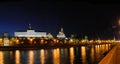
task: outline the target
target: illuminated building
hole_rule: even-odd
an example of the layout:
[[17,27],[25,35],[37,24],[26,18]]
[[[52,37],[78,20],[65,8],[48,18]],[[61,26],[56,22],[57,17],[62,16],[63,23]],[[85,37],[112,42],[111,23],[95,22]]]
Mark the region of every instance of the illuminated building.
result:
[[65,38],[66,37],[63,31],[63,29],[62,27],[57,36],[59,38]]
[[32,31],[31,24],[29,24],[29,29],[26,31],[18,31],[14,32],[14,36],[17,37],[46,37],[47,32],[46,34],[46,32],[42,32],[33,30]]
[[9,46],[9,42],[8,33],[6,31],[4,34],[3,42],[3,46]]
[[48,33],[47,37],[51,39],[52,37],[53,39],[53,35],[50,33]]

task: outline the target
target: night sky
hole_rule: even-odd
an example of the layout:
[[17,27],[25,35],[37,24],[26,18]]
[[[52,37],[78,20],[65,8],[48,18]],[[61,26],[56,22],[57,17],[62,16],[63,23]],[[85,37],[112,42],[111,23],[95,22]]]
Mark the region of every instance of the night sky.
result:
[[47,1],[41,2],[37,0],[31,0],[29,1],[25,0],[27,1],[15,1],[1,2],[0,5],[0,36],[2,36],[4,32],[7,32],[11,35],[9,36],[13,36],[15,31],[20,30],[25,30],[28,28],[28,24],[31,24],[34,30],[46,31],[48,34],[49,32],[55,36],[59,33],[58,32],[62,26],[64,28],[64,32],[68,38],[71,34],[75,34],[80,37],[84,37],[86,35],[90,37],[91,38],[101,37],[106,38],[111,38],[115,35],[113,35],[113,30],[112,26],[115,25],[116,25],[117,20],[120,16],[120,6],[119,4],[105,3],[84,2],[78,1]]

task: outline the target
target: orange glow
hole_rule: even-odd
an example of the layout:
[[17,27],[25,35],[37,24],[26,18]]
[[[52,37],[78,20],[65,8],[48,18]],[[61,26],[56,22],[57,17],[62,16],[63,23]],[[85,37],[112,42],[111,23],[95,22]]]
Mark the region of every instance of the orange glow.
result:
[[[31,37],[27,37],[28,41],[30,38]],[[24,37],[23,39],[25,39]]]
[[103,51],[106,49],[104,44],[100,46],[102,47],[100,49]]
[[0,51],[0,64],[4,64],[4,63],[3,55],[4,57],[3,52]]
[[93,46],[91,49],[91,55],[90,53],[92,61],[93,62],[94,62],[95,56],[94,57],[95,51]]
[[28,43],[32,44],[33,40],[32,38],[28,39],[31,41]]
[[32,44],[33,40],[35,39],[33,38],[28,37],[28,39],[30,42],[28,43]]
[[0,42],[2,42],[2,40],[4,39],[0,38]]
[[19,44],[19,40],[17,38],[16,43],[17,44]]
[[8,42],[10,43],[8,44],[13,45],[13,42],[11,41]]
[[73,64],[74,64],[74,48],[72,46],[70,49],[70,63]]
[[106,47],[106,51],[110,50],[109,49],[109,44],[105,44],[107,45],[104,47]]
[[59,43],[59,40],[56,40],[57,43]]
[[60,64],[60,49],[58,48],[56,49],[54,49],[53,54],[53,64]]
[[119,18],[118,25],[120,25],[120,20]]
[[21,44],[25,43],[23,42],[22,40]]
[[81,52],[82,60],[82,64],[85,64],[86,60],[86,50],[85,46],[82,46],[81,48]]
[[70,39],[70,42],[73,42],[73,39]]
[[55,39],[52,41],[56,42],[58,40]]
[[99,45],[95,45],[95,50],[97,50]]
[[108,44],[108,49],[112,48],[111,47],[111,44]]
[[82,43],[86,42],[84,41],[86,40],[81,40]]
[[96,53],[100,53],[100,45],[95,45],[95,47]]
[[48,37],[45,37],[45,40],[48,40]]
[[13,57],[13,53],[14,52],[10,51],[10,57]]
[[45,64],[45,56],[44,49],[41,49],[40,52],[40,58],[41,64]]
[[88,41],[91,43],[95,41],[93,40]]
[[29,64],[33,64],[34,60],[34,52],[33,51],[29,51]]
[[2,45],[3,40],[4,39],[0,38],[0,45]]
[[38,42],[34,41],[34,45],[35,44]]
[[0,42],[1,41],[4,39],[0,38]]
[[42,40],[41,38],[40,43],[43,44],[44,42],[43,38]]
[[18,50],[16,50],[15,55],[15,60],[16,64],[20,64],[20,51]]

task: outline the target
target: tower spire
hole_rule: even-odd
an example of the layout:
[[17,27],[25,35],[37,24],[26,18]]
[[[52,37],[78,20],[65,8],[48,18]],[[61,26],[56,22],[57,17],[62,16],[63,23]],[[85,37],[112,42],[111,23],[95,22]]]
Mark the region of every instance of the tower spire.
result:
[[30,23],[29,26],[30,31],[32,28]]
[[61,28],[61,32],[63,32],[63,28]]

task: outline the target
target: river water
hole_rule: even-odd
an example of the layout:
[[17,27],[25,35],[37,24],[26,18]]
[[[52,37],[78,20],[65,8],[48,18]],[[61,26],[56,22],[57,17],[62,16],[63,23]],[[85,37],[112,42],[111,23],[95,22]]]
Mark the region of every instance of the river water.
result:
[[111,44],[103,44],[101,45],[84,46],[77,47],[63,48],[55,48],[47,49],[31,50],[21,50],[5,51],[0,51],[0,64],[96,64],[105,56],[104,53],[109,51],[112,47]]

